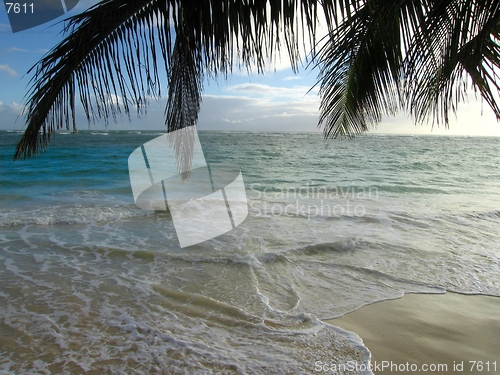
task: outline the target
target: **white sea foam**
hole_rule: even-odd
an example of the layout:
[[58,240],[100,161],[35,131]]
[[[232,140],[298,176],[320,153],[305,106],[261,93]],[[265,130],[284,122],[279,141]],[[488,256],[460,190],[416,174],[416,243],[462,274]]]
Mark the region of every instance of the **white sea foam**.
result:
[[[58,249],[60,245],[49,247],[43,257],[37,255],[36,267],[46,268],[33,273],[33,282],[24,289],[24,298],[33,299],[35,305],[25,306],[23,300],[14,297],[15,288],[27,280],[23,277],[32,266],[28,262],[30,255],[10,249],[11,256],[4,274],[2,300],[6,307],[0,311],[1,318],[24,339],[21,349],[28,352],[41,350],[41,345],[51,345],[54,355],[48,354],[37,360],[37,369],[41,371],[49,367],[58,372],[96,370],[105,371],[126,371],[129,361],[134,362],[136,371],[150,372],[159,371],[217,373],[224,370],[237,369],[243,373],[267,374],[288,371],[307,373],[311,371],[314,359],[335,359],[340,362],[351,360],[367,363],[369,355],[359,340],[353,341],[353,335],[341,332],[321,323],[313,314],[302,312],[284,315],[250,300],[237,302],[246,287],[252,284],[252,274],[229,266],[236,263],[213,263],[214,268],[224,272],[211,272],[209,278],[198,279],[188,268],[199,266],[191,262],[157,258],[152,264],[134,256],[124,263],[114,251],[102,252],[100,248],[82,253],[76,250]],[[17,373],[31,363],[29,358],[19,357],[10,352],[0,362],[1,369]],[[196,292],[178,291],[179,275],[191,276],[180,283],[189,289],[201,279],[207,284]],[[30,239],[39,238],[44,232],[32,227],[27,234]],[[29,338],[40,334],[44,338],[44,343]],[[172,269],[164,266],[173,262],[176,266]],[[267,311],[267,318],[263,318],[262,311]],[[45,264],[45,259],[51,259],[50,264]],[[160,272],[150,273],[155,267]],[[41,281],[48,277],[51,283]],[[57,358],[66,358],[61,363]]]
[[[181,250],[169,213],[144,211],[129,203],[126,158],[148,135],[110,132],[109,141],[120,146],[107,151],[99,137],[83,133],[78,135],[95,148],[86,154],[79,138],[67,139],[72,155],[48,171],[41,164],[6,167],[19,178],[3,185],[1,194],[18,200],[0,208],[0,332],[2,336],[0,370],[9,373],[81,373],[87,371],[103,373],[241,373],[245,374],[314,373],[314,361],[368,361],[369,354],[356,336],[324,324],[319,319],[334,318],[375,301],[397,298],[408,292],[442,293],[447,290],[500,296],[500,247],[497,179],[491,178],[497,165],[496,142],[470,140],[461,142],[415,137],[362,137],[352,142],[325,142],[318,135],[276,136],[209,132],[202,138],[208,161],[224,157],[241,166],[247,186],[250,205],[249,216],[239,227],[219,237]],[[353,187],[359,190],[375,186],[379,195],[328,197],[333,205],[360,204],[364,209],[363,215],[312,215],[285,207],[296,202],[307,207],[322,204],[316,191],[341,192]],[[16,198],[19,187],[36,186],[35,197]],[[439,156],[445,151],[461,154],[461,165]],[[277,197],[268,193],[292,192],[305,186],[302,196]],[[83,173],[67,173],[71,160]],[[473,156],[479,152],[486,156],[479,160]]]
[[0,212],[0,227],[30,225],[78,224],[84,224],[107,221],[119,220],[134,217],[151,215],[153,211],[142,210],[133,205],[125,206],[96,206],[64,205],[66,206],[46,207],[42,207],[31,210],[22,210],[16,209],[4,210]]

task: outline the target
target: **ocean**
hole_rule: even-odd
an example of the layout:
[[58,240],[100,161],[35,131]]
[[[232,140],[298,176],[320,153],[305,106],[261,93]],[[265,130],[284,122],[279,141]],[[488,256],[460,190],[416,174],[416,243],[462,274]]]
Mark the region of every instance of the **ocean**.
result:
[[248,200],[248,215],[244,222],[224,235],[181,249],[170,213],[145,210],[135,206],[129,179],[127,159],[133,150],[163,133],[150,131],[108,131],[57,134],[46,152],[29,161],[11,161],[20,133],[0,131],[0,374],[314,374],[316,360],[345,367],[347,374],[369,374],[370,353],[356,334],[324,323],[373,302],[401,297],[404,293],[442,293],[446,291],[500,296],[500,138],[490,137],[363,135],[351,140],[326,140],[317,133],[264,133],[199,131],[199,137],[208,163],[230,163],[241,168]]

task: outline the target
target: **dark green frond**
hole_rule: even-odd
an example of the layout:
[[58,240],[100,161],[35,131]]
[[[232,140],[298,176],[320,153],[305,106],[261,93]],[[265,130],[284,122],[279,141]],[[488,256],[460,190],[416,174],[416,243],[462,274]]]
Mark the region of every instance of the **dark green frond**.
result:
[[[65,39],[33,68],[34,75],[27,101],[27,129],[16,151],[15,158],[29,157],[44,149],[55,129],[75,127],[75,100],[80,99],[89,121],[99,118],[106,119],[124,114],[129,116],[133,108],[139,113],[145,111],[149,98],[159,98],[161,94],[160,77],[162,69],[170,84],[166,123],[168,131],[191,125],[196,120],[199,109],[201,83],[205,74],[216,75],[229,73],[237,62],[250,69],[254,65],[261,72],[267,59],[273,59],[282,44],[286,45],[293,68],[299,64],[300,40],[304,29],[312,39],[315,35],[318,1],[296,0],[162,0],[104,0],[81,14],[69,19]],[[174,58],[196,63],[184,67],[174,66]],[[177,38],[185,39],[176,46],[184,48],[184,54],[173,48]]]
[[[176,39],[172,57],[171,70],[169,74],[169,91],[166,112],[166,116],[170,135],[169,140],[174,149],[179,170],[185,171],[190,169],[193,154],[194,136],[191,132],[176,132],[176,131],[196,124],[200,107],[203,75],[202,62],[202,58],[193,52],[197,50],[191,46],[191,40],[180,33]],[[177,32],[182,33],[184,30],[180,27]],[[186,178],[189,174],[182,177]]]
[[69,19],[65,39],[35,66],[26,110],[27,128],[17,148],[15,158],[29,157],[44,149],[55,130],[63,127],[76,129],[74,104],[80,99],[89,121],[99,118],[108,119],[124,114],[129,116],[132,109],[139,113],[145,112],[149,98],[158,99],[161,95],[161,76],[163,71],[169,83],[166,117],[167,131],[173,131],[196,123],[200,105],[203,79],[207,76],[227,75],[235,66],[262,71],[268,59],[272,60],[284,45],[294,69],[300,64],[301,41],[314,42],[318,12],[325,14],[329,35],[316,55],[320,73],[321,116],[319,124],[324,124],[326,136],[351,136],[367,130],[386,114],[393,114],[399,107],[408,110],[419,123],[428,117],[447,124],[450,111],[454,112],[466,93],[468,79],[500,119],[500,110],[493,91],[498,90],[500,8],[498,0],[463,1],[459,0],[424,1],[410,0],[170,0],[104,0],[85,12]]
[[404,94],[407,107],[418,123],[429,119],[448,126],[450,112],[455,113],[459,103],[465,99],[469,87],[468,80],[471,79],[472,86],[492,108],[498,119],[500,119],[500,109],[494,98],[494,90],[498,92],[500,88],[497,74],[500,62],[499,34],[500,16],[500,3],[494,0],[472,1],[449,1],[430,3],[426,16],[426,21],[415,34],[413,44],[406,57],[404,68],[405,81]]
[[54,131],[63,127],[76,129],[75,116],[76,86],[88,119],[114,117],[122,111],[129,113],[132,104],[139,112],[143,109],[148,97],[161,92],[155,59],[148,59],[153,53],[156,40],[161,47],[165,60],[169,62],[170,50],[170,30],[167,26],[158,28],[158,33],[154,33],[153,24],[170,19],[169,11],[164,1],[124,1],[106,0],[85,12],[70,19],[65,31],[70,34],[33,68],[34,73],[28,98],[27,113],[27,128],[16,150],[15,158],[29,157],[44,149]]
[[359,0],[345,6],[346,10],[340,23],[331,29],[325,45],[318,55],[320,74],[321,113],[320,124],[324,124],[325,134],[332,137],[345,136],[349,137],[368,130],[370,126],[380,121],[382,114],[392,114],[399,108],[407,110],[419,123],[429,119],[448,126],[449,114],[456,112],[458,106],[467,96],[469,78],[473,87],[489,105],[500,120],[500,109],[494,95],[500,91],[498,76],[500,61],[499,33],[500,17],[500,3],[496,0],[466,1],[456,0],[428,1],[402,0]]
[[412,1],[367,1],[354,12],[347,15],[343,22],[328,35],[326,43],[317,56],[320,73],[319,79],[321,100],[321,109],[320,124],[324,124],[324,135],[334,137],[350,137],[368,130],[369,126],[380,121],[383,114],[394,114],[400,103],[399,89],[403,43],[400,31],[403,27],[411,30],[413,26],[409,24],[411,20],[405,19],[408,9],[412,5]]

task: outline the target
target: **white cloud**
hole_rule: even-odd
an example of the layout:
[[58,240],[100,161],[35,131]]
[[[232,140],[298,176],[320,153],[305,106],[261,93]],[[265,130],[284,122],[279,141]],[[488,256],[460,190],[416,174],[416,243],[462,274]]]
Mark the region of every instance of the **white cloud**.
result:
[[294,75],[292,76],[288,76],[283,79],[285,81],[291,81],[298,80],[302,80],[303,78],[302,76],[298,76]]
[[[244,83],[227,87],[226,92],[233,95],[204,95],[199,120],[199,129],[212,130],[295,131],[321,131],[318,127],[320,97],[316,95],[303,95],[310,88],[300,86],[288,88],[284,87],[275,87],[263,84]],[[394,117],[384,117],[380,124],[369,133],[431,134],[442,135],[493,135],[500,136],[500,126],[491,110],[487,105],[479,100],[474,100],[470,103],[461,105],[457,114],[457,119],[450,119],[450,128],[446,130],[443,126],[432,128],[430,124],[419,126],[415,126],[412,120],[402,113]]]
[[245,97],[205,95],[203,99],[198,126],[202,130],[217,130],[292,131],[317,131],[318,109],[319,101],[306,100],[302,101],[298,100],[294,101],[270,101],[265,99]]
[[7,53],[19,52],[24,53],[45,53],[49,51],[48,49],[44,49],[30,50],[25,49],[16,47],[9,47],[11,48],[1,49],[0,52]]
[[18,103],[14,102],[10,104],[4,104],[4,103],[0,101],[0,111],[1,113],[5,113],[11,115],[17,115],[21,114],[24,109],[24,106]]
[[20,130],[20,126],[24,124],[24,122],[21,115],[24,109],[24,106],[18,103],[14,102],[10,104],[5,104],[2,102],[0,102],[0,116],[1,120],[0,125],[0,129],[16,129]]
[[445,128],[443,124],[439,126],[436,125],[432,126],[432,122],[416,125],[412,119],[402,113],[392,117],[384,117],[381,123],[371,132],[376,133],[418,134],[447,135],[463,135],[486,136],[500,136],[500,123],[496,121],[496,118],[493,112],[486,103],[482,104],[480,100],[473,99],[468,103],[463,103],[459,104],[456,118],[452,113],[450,116],[450,121],[449,128]]
[[265,118],[270,117],[291,117],[296,116],[301,114],[287,113],[289,112],[282,112],[282,113],[267,115],[262,116]]
[[223,118],[222,121],[227,123],[236,124],[240,124],[244,122],[248,122],[252,120],[253,119],[249,119],[241,120],[243,119],[232,120],[225,118]]
[[6,49],[0,50],[3,52],[11,53],[12,52],[28,52],[28,50],[16,47],[11,47]]
[[122,97],[115,94],[113,94],[109,93],[108,95],[107,93],[106,104],[111,105],[123,106],[123,99]]
[[0,64],[0,72],[5,72],[10,75],[14,77],[19,75],[17,72],[8,65],[6,64]]
[[[242,94],[254,97],[258,97],[276,100],[300,100],[305,99],[311,87],[307,86],[279,87],[262,84],[248,83],[244,83],[226,87],[225,90],[235,94]],[[317,88],[310,91],[313,95],[317,93]]]

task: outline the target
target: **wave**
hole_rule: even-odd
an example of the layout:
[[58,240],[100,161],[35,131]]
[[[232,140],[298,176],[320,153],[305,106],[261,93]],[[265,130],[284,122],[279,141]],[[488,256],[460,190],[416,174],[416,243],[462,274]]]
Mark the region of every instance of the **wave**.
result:
[[33,210],[23,209],[11,209],[0,211],[0,227],[4,227],[26,225],[43,225],[68,224],[87,224],[106,221],[114,221],[134,217],[149,216],[155,211],[147,211],[139,208],[134,205],[118,206],[96,206],[68,205],[64,206],[40,207]]
[[199,263],[228,264],[247,266],[254,269],[260,269],[266,264],[280,264],[291,263],[291,256],[314,256],[322,253],[335,252],[343,253],[355,250],[361,242],[358,238],[349,238],[335,242],[314,244],[302,247],[289,249],[279,252],[265,252],[261,254],[253,254],[248,252],[248,248],[244,253],[236,253],[233,249],[223,250],[212,250],[203,243],[195,245],[183,250],[174,252],[164,252],[160,253],[154,250],[131,250],[112,248],[105,250],[124,255],[129,254],[132,252],[135,256],[146,259],[158,256],[164,256],[170,260],[181,261],[194,264]]
[[500,219],[500,211],[498,210],[491,210],[493,211],[489,211],[470,213],[468,216],[475,219],[493,220],[497,220]]
[[310,245],[300,248],[291,252],[298,253],[302,253],[306,255],[315,255],[320,253],[331,252],[346,252],[355,250],[360,243],[360,239],[356,237],[352,237],[354,238],[349,238],[339,241],[331,243],[322,243]]

